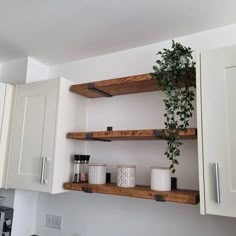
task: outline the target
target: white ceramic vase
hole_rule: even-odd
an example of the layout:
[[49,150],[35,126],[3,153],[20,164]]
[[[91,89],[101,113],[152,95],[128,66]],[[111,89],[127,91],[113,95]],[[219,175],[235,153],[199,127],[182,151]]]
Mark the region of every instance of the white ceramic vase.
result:
[[151,188],[152,190],[161,191],[170,191],[171,189],[171,172],[170,168],[162,167],[152,167],[151,170]]

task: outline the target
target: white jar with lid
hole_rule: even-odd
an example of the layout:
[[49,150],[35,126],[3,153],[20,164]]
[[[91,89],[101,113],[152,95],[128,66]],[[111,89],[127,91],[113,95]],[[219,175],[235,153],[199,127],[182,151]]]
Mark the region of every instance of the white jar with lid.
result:
[[171,172],[170,168],[164,167],[151,167],[151,188],[152,190],[161,191],[171,191]]
[[136,166],[132,165],[119,165],[121,166],[117,166],[117,186],[122,187],[135,187],[136,185],[136,180],[135,182],[136,176]]

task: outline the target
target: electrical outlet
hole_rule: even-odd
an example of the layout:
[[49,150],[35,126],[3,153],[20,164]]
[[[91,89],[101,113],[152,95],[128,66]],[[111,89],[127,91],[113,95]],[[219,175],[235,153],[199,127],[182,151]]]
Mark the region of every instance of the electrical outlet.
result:
[[48,214],[46,216],[46,227],[52,228],[60,230],[62,230],[62,216],[59,216]]

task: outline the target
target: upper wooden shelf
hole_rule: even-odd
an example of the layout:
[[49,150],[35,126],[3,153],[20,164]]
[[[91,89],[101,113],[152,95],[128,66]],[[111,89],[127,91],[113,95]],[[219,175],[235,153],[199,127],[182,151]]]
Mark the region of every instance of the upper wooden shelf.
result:
[[[148,129],[144,130],[128,130],[106,131],[84,132],[71,132],[67,134],[67,138],[71,139],[82,140],[96,140],[101,141],[122,140],[159,140],[164,139],[163,136],[163,129]],[[180,131],[179,134],[181,139],[196,139],[197,135],[197,130],[194,128],[190,128],[185,131]]]
[[[110,97],[120,95],[148,92],[161,90],[157,83],[156,79],[153,79],[150,74],[140,74],[142,75],[138,75],[106,80],[99,81],[88,83],[72,85],[70,89],[71,91],[89,98]],[[195,73],[191,72],[190,78],[194,80],[195,80]]]
[[134,188],[126,188],[118,187],[114,184],[94,185],[93,185],[86,183],[65,183],[64,186],[65,189],[70,190],[79,191],[83,191],[89,193],[100,193],[104,194],[117,195],[131,197],[149,199],[153,199],[153,200],[165,202],[165,201],[170,202],[182,203],[187,204],[197,204],[199,201],[199,191],[187,190],[174,190],[166,192],[156,191],[151,190],[149,186],[137,186]]

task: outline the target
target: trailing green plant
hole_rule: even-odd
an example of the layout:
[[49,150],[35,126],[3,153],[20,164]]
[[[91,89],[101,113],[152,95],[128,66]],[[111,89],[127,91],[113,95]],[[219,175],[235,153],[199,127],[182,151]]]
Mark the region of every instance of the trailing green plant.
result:
[[167,139],[167,148],[164,154],[171,162],[170,168],[173,174],[176,170],[176,167],[179,163],[177,159],[180,155],[180,147],[182,143],[179,136],[179,131],[185,131],[189,125],[189,120],[192,116],[194,96],[195,96],[192,87],[195,86],[195,63],[192,54],[193,50],[189,47],[186,47],[177,42],[172,41],[172,45],[171,49],[164,49],[156,54],[160,57],[156,62],[157,65],[153,66],[154,71],[151,75],[156,79],[159,86],[166,96],[164,100],[165,110],[165,130],[161,133],[162,138]]

